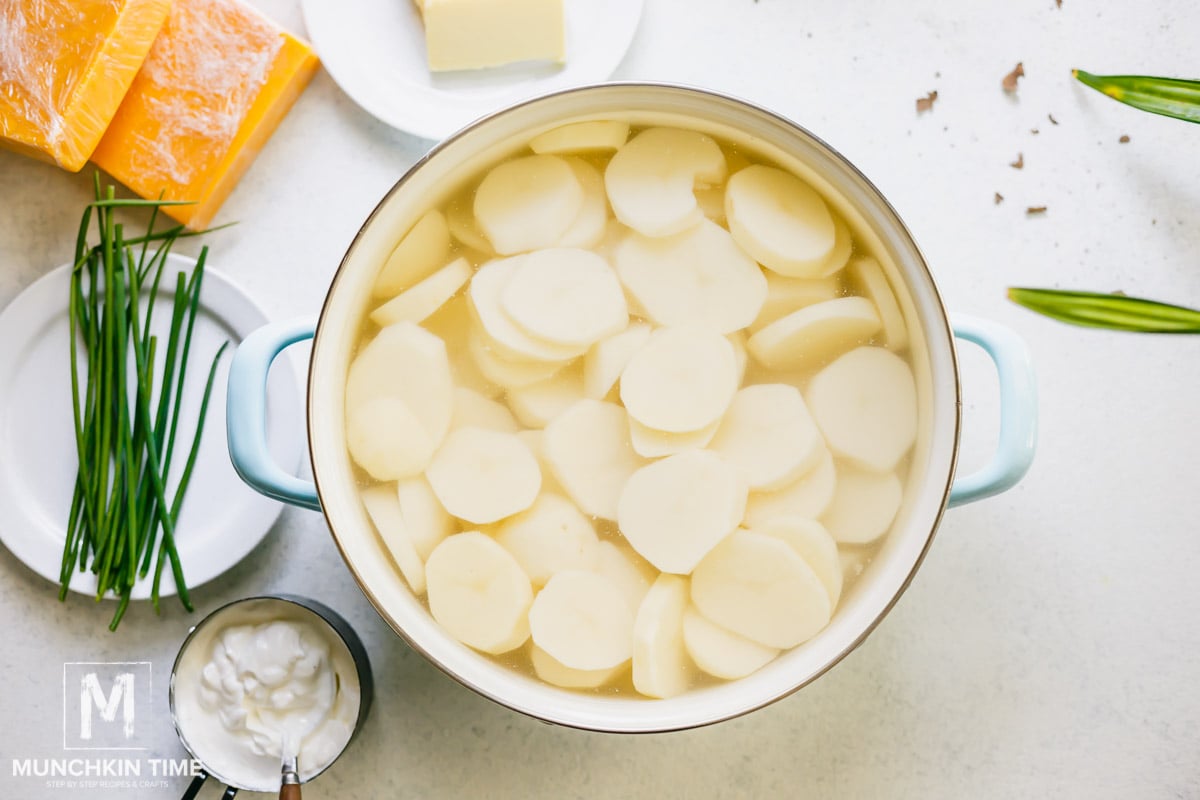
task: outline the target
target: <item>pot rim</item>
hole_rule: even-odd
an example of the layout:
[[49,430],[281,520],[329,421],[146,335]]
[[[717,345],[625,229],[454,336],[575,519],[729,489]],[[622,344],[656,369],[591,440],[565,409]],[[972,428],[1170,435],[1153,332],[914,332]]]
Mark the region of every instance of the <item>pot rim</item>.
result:
[[[618,81],[582,85],[537,95],[479,117],[436,144],[420,158],[385,193],[355,233],[331,279],[318,317],[306,379],[306,427],[310,464],[318,499],[336,548],[359,589],[381,617],[406,644],[455,682],[501,706],[553,725],[603,733],[650,734],[696,729],[738,718],[782,700],[813,683],[843,661],[875,631],[910,586],[929,551],[948,506],[958,460],[962,428],[961,378],[949,314],[923,252],[896,209],[881,191],[858,167],[830,144],[796,121],[739,96],[687,84],[662,81]],[[953,378],[954,422],[948,468],[939,503],[917,557],[890,599],[848,644],[815,670],[788,689],[732,711],[707,715],[697,721],[633,727],[613,724],[585,724],[550,717],[527,705],[516,703],[474,683],[434,656],[393,619],[353,565],[326,511],[313,443],[314,415],[315,356],[329,307],[359,242],[387,204],[423,166],[465,136],[493,120],[554,98],[582,93],[623,89],[665,89],[738,105],[805,135],[867,188],[895,228],[895,232],[916,255],[916,264],[927,280],[930,296],[938,312],[938,333],[945,337]]]

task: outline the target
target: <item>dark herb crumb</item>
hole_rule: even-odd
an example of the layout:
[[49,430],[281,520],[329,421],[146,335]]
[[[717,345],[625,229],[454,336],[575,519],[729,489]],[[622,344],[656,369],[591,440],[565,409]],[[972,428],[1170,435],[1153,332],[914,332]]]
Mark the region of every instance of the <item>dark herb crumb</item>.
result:
[[932,90],[924,97],[916,99],[916,111],[919,113],[931,111],[935,102],[938,98],[938,94],[937,90]]
[[1004,201],[1004,197],[998,192],[994,192],[994,205],[998,205]]
[[1023,62],[1018,62],[1014,69],[1003,78],[1002,83],[1002,87],[1005,92],[1011,94],[1016,92],[1018,87],[1018,79],[1024,76]]
[[1056,8],[1061,8],[1062,6],[1063,0],[1055,0],[1056,4]]
[[1129,143],[1131,138],[1127,135],[1123,135],[1119,138],[1118,142],[1123,144],[1125,143]]
[[1026,215],[1037,215],[1044,214],[1047,210],[1047,206],[1031,206],[1026,209]]
[[1051,124],[1056,125],[1060,124],[1058,122],[1053,115],[1054,114],[1048,114],[1048,120],[1049,120]]
[[1024,165],[1023,153],[1018,153],[1017,159],[1009,164],[1009,166],[1015,169],[1023,169]]
[[1038,128],[1031,128],[1029,132],[1033,135],[1038,135],[1040,132]]

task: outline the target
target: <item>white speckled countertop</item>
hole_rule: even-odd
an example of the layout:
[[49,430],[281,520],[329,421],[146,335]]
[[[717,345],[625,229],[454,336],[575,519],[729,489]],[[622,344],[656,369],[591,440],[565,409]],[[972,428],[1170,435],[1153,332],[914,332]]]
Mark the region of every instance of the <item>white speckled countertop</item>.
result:
[[[825,798],[1200,798],[1200,543],[1196,478],[1200,473],[1200,339],[1117,335],[1059,326],[1006,303],[1005,286],[1039,285],[1116,290],[1200,306],[1200,127],[1128,110],[1070,81],[1069,68],[1200,77],[1195,57],[1200,5],[1180,0],[1144,4],[1041,0],[1031,2],[648,0],[641,29],[616,78],[683,81],[743,96],[800,121],[856,163],[892,201],[925,251],[949,307],[1001,320],[1028,338],[1041,378],[1041,440],[1037,462],[1023,483],[1008,494],[950,512],[916,581],[876,632],[836,669],[795,696],[739,720],[688,733],[637,737],[588,734],[546,726],[494,705],[452,682],[401,643],[357,590],[318,514],[289,509],[253,555],[221,579],[195,591],[195,617],[167,602],[161,620],[139,603],[115,636],[105,629],[109,610],[78,599],[60,606],[52,586],[0,551],[0,798],[179,797],[182,778],[158,790],[48,788],[42,779],[13,777],[12,758],[61,758],[63,661],[150,660],[156,682],[152,713],[157,757],[178,758],[163,690],[178,643],[198,616],[234,598],[267,591],[293,591],[319,599],[347,615],[367,643],[377,676],[377,703],[363,733],[339,763],[304,792],[310,798],[746,797]],[[245,222],[212,238],[212,259],[279,318],[315,312],[346,245],[379,197],[431,143],[390,130],[358,109],[322,71],[270,142],[217,218]],[[66,258],[90,180],[0,151],[0,305]],[[964,351],[965,468],[982,461],[995,434],[995,382],[982,356]],[[294,0],[259,3],[295,30],[303,26]],[[1028,71],[1015,98],[1005,97],[998,83],[1019,59]],[[934,88],[940,95],[933,112],[917,116],[913,100]],[[1045,216],[1026,218],[1025,207],[1048,205]],[[1024,170],[1007,166],[1023,152]]]

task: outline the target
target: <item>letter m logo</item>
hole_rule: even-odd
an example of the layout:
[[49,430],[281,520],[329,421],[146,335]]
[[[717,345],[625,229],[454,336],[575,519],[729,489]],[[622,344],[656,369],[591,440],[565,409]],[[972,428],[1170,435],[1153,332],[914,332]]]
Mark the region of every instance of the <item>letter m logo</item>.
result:
[[151,662],[69,662],[63,665],[63,747],[67,750],[146,750],[151,730],[139,731],[135,721],[139,711],[144,717],[152,708]]
[[80,717],[80,739],[87,741],[93,739],[93,710],[98,709],[101,718],[107,722],[114,722],[119,709],[121,711],[124,738],[130,739],[134,736],[135,708],[135,674],[127,672],[118,674],[112,684],[110,692],[105,696],[96,672],[88,672],[81,678],[80,687],[81,696]]

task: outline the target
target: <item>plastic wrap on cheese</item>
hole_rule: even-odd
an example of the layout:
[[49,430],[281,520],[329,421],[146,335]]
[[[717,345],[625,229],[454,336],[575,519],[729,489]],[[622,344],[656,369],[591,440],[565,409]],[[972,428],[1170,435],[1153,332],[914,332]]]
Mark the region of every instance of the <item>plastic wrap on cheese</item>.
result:
[[171,0],[0,0],[0,145],[77,172],[93,152],[150,49],[171,8]]
[[97,165],[143,197],[195,201],[191,205],[167,207],[163,210],[195,229],[205,227],[309,80],[318,63],[310,45],[289,34],[256,11],[235,0],[177,0],[164,27],[92,158]]

